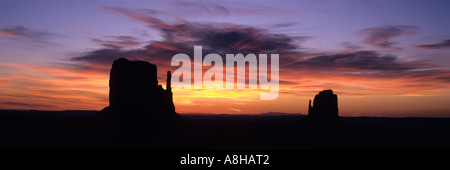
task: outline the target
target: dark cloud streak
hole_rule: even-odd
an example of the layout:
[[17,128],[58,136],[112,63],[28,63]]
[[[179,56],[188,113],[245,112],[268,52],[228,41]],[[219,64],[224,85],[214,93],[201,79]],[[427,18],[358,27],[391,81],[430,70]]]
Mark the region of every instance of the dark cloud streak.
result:
[[133,37],[127,36],[105,36],[101,38],[92,38],[91,40],[105,47],[110,48],[125,48],[134,47],[143,44],[139,39]]
[[0,30],[0,36],[6,36],[10,39],[19,40],[30,41],[41,44],[54,44],[49,41],[50,38],[61,36],[60,35],[46,31],[38,30],[34,30],[21,26],[8,26],[1,29]]
[[372,45],[377,47],[384,48],[391,48],[398,49],[398,47],[395,47],[396,43],[397,42],[392,41],[393,38],[401,37],[402,36],[413,35],[418,29],[419,28],[414,26],[398,25],[388,25],[390,26],[373,27],[364,29],[358,32],[364,36],[363,43]]
[[448,70],[439,68],[432,64],[428,63],[425,61],[399,61],[396,56],[388,55],[381,55],[374,51],[358,51],[351,53],[339,54],[323,55],[311,58],[301,61],[286,63],[280,63],[280,69],[289,70],[296,70],[299,72],[307,71],[308,72],[313,72],[317,74],[342,75],[351,76],[377,77],[392,78],[408,78],[420,79],[423,81],[429,81],[450,82],[450,79],[446,78],[450,73]]
[[371,70],[407,70],[411,68],[397,62],[396,61],[396,57],[392,56],[379,56],[376,52],[372,51],[359,51],[353,53],[343,54],[329,55],[319,56],[308,59],[304,61],[298,62],[295,64],[299,67],[311,69],[348,69]]
[[431,44],[417,45],[416,47],[420,48],[431,49],[443,49],[445,48],[450,49],[450,40],[446,40],[444,41],[439,43]]

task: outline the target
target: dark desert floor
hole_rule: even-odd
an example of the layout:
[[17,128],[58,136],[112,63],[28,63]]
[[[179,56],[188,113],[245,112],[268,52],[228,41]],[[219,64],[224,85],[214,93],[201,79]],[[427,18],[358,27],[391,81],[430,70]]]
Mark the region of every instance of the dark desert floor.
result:
[[[158,144],[150,144],[143,149],[250,149],[263,149],[267,150],[276,149],[288,150],[307,149],[450,149],[450,118],[384,118],[362,117],[341,117],[339,122],[334,125],[316,124],[306,121],[304,115],[293,115],[287,114],[275,115],[195,115],[181,114],[184,120],[182,125],[172,142],[162,142]],[[121,148],[114,145],[108,145],[98,141],[98,134],[93,132],[91,117],[97,112],[93,111],[16,111],[0,110],[0,149],[116,149]],[[156,141],[161,139],[157,137],[153,139],[149,133],[149,138]]]

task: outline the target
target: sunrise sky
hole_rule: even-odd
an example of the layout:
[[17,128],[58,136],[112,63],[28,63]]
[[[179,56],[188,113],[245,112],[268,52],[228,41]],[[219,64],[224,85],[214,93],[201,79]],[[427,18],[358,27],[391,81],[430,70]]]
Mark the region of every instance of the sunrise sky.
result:
[[108,90],[109,70],[113,61],[121,57],[148,61],[158,66],[159,83],[165,85],[166,70],[175,71],[178,67],[170,66],[171,58],[178,53],[185,53],[192,57],[193,45],[203,45],[203,54],[218,53],[224,58],[226,53],[263,53],[280,55],[280,92],[277,100],[261,101],[259,91],[246,89],[238,90],[174,89],[174,100],[177,113],[225,113],[234,114],[274,112],[307,113],[308,100],[321,90],[332,89],[338,95],[340,116],[383,116],[402,117],[407,116],[450,117],[450,21],[450,0],[389,0],[371,1],[367,0],[333,1],[322,0],[290,1],[166,1],[74,0],[0,0],[0,109],[73,110],[99,110],[108,105]]

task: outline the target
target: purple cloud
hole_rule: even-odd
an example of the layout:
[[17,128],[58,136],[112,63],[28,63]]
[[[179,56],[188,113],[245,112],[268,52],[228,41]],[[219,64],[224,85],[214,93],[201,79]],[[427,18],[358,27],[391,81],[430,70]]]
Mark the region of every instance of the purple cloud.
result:
[[50,38],[55,37],[60,35],[46,31],[36,30],[34,30],[21,26],[6,26],[8,27],[1,28],[0,31],[0,36],[4,36],[8,39],[30,41],[37,43],[46,44],[51,44],[49,40]]
[[105,36],[101,38],[93,38],[91,39],[92,41],[101,45],[108,48],[125,48],[134,47],[142,44],[145,42],[142,42],[138,39],[133,37],[127,36]]
[[394,48],[398,49],[398,47],[395,47],[396,43],[397,42],[392,41],[392,39],[403,36],[412,35],[418,30],[418,27],[413,26],[397,25],[389,25],[391,26],[373,27],[364,29],[358,32],[364,36],[363,43],[372,45],[377,47],[384,48]]

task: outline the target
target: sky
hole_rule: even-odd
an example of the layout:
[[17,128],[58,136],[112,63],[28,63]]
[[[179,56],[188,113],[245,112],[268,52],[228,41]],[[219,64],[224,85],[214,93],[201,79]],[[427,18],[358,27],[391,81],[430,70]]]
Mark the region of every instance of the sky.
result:
[[[344,0],[334,1],[322,0],[286,1],[147,1],[103,0],[0,0],[0,109],[73,110],[100,110],[108,105],[108,88],[109,71],[114,60],[123,57],[132,60],[144,60],[157,65],[159,83],[165,85],[166,70],[174,71],[179,68],[169,65],[174,54],[184,53],[193,58],[194,45],[202,45],[204,54],[217,53],[225,60],[225,54],[279,54],[280,90],[277,100],[260,100],[260,89],[173,89],[174,101],[177,113],[210,113],[249,114],[270,112],[307,113],[308,103],[320,90],[331,89],[338,95],[340,116],[432,117],[450,117],[450,21],[450,1],[440,0]],[[204,72],[210,68],[204,67]]]

